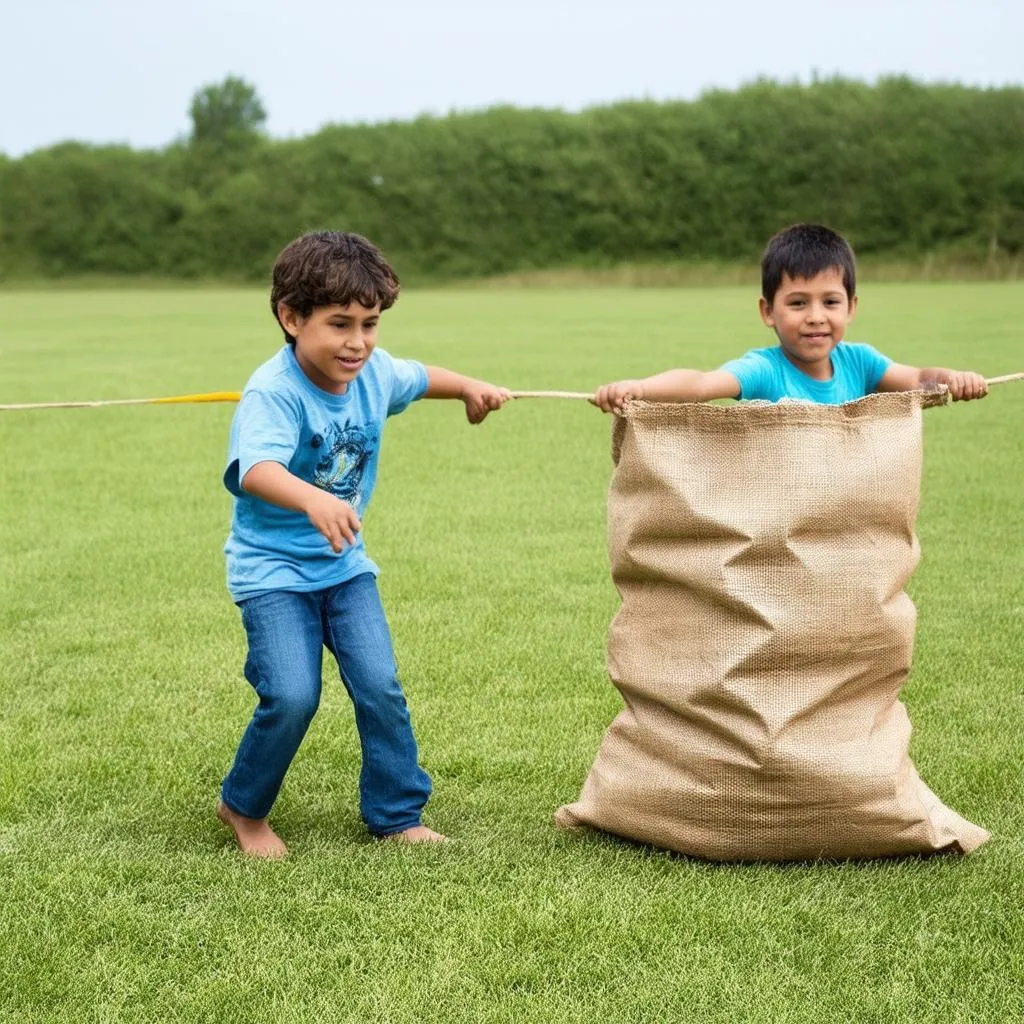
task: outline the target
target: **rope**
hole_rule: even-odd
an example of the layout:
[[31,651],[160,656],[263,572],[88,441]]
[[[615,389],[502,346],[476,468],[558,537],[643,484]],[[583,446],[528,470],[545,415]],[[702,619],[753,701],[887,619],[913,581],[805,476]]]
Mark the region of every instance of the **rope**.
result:
[[588,400],[593,397],[593,393],[589,393],[566,391],[511,391],[512,399],[532,398],[584,399]]
[[[78,402],[25,403],[21,404],[0,404],[0,411],[19,411],[76,408],[92,408],[116,406],[238,402],[242,393],[235,391],[216,392],[152,398],[103,400]],[[568,391],[511,391],[512,399],[533,398],[544,398],[590,400],[593,393]],[[1024,372],[988,378],[985,385],[991,386],[1024,379]]]
[[[549,398],[582,399],[589,400],[593,397],[592,393],[564,391],[514,391],[510,393],[514,399],[525,398]],[[1020,380],[1024,380],[1024,372],[1020,372],[986,379],[985,384],[989,386]]]
[[80,402],[67,402],[12,404],[0,405],[0,411],[16,411],[65,408],[90,408],[114,406],[157,404],[171,404],[229,402],[238,402],[242,393],[225,391],[208,393],[152,398],[103,400]]

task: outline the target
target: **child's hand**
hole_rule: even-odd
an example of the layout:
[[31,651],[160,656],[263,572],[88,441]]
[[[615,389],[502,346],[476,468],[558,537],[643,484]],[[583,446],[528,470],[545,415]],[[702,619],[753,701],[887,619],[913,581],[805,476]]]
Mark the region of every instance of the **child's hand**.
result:
[[467,419],[472,424],[477,424],[483,421],[489,412],[499,410],[504,403],[512,397],[508,389],[492,385],[482,381],[467,379],[461,397],[465,405]]
[[979,374],[968,371],[954,372],[945,380],[941,382],[947,385],[950,395],[953,401],[979,399],[985,397],[989,391],[984,378]]
[[624,380],[602,386],[589,401],[606,412],[620,413],[626,401],[630,399],[643,400],[645,392],[643,381],[639,380]]
[[353,546],[356,540],[355,534],[361,529],[361,523],[354,508],[350,504],[326,491],[316,489],[306,501],[304,510],[311,522],[328,541],[335,553],[341,553],[344,541]]

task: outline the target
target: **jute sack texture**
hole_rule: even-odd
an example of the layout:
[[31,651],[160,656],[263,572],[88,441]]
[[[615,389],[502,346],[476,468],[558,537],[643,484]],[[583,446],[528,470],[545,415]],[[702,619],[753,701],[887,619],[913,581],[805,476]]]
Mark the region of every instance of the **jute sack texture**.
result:
[[605,734],[578,801],[557,811],[556,824],[566,827],[588,826],[702,858],[733,861],[841,859],[975,850],[989,835],[944,806],[922,781],[907,755],[911,726],[899,694],[910,669],[917,612],[904,589],[920,558],[915,530],[922,462],[922,408],[945,401],[945,396],[907,393],[874,396],[842,406],[790,403],[725,406],[631,403],[613,431],[614,472],[608,510],[611,566],[622,605],[610,629],[607,667],[626,705]]

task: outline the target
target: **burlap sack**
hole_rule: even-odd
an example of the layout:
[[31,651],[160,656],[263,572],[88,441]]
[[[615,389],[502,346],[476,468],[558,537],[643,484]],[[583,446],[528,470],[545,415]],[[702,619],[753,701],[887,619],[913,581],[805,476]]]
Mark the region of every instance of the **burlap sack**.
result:
[[976,849],[989,834],[946,808],[920,779],[907,755],[911,726],[899,694],[910,668],[917,613],[904,588],[920,557],[915,532],[922,457],[922,408],[945,397],[913,393],[873,396],[841,407],[795,403],[724,406],[632,403],[615,427],[613,453],[616,466],[609,498],[609,539],[613,578],[623,601],[609,635],[608,667],[626,705],[604,736],[578,802],[559,809],[554,820],[563,827],[586,825],[688,854],[715,860],[791,860],[853,858]]

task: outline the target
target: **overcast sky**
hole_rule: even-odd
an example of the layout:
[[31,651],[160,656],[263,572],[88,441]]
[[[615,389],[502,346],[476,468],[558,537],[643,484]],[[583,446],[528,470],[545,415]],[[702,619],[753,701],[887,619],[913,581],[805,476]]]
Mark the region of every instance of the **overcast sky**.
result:
[[275,137],[305,135],[330,122],[376,121],[507,104],[571,109],[628,98],[693,98],[709,87],[734,88],[761,75],[786,80],[838,73],[870,82],[881,74],[906,73],[920,80],[992,85],[1024,83],[1024,0],[856,0],[786,4],[781,0],[562,0],[503,2],[444,0],[275,0],[179,0],[154,4],[144,0],[8,0],[0,26],[0,150],[11,156],[67,139],[158,148],[189,132],[188,104],[195,89],[235,73],[254,85],[268,112],[268,131]]

